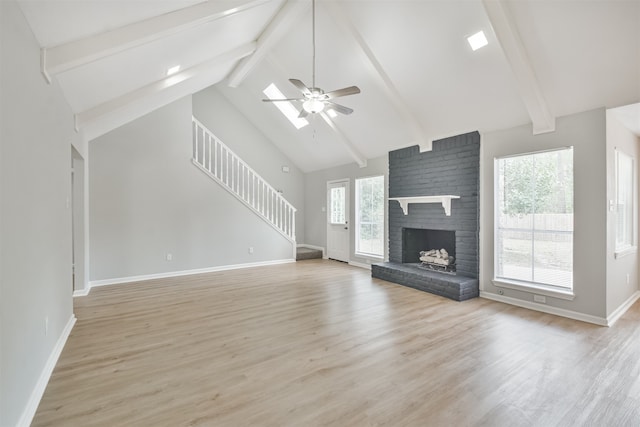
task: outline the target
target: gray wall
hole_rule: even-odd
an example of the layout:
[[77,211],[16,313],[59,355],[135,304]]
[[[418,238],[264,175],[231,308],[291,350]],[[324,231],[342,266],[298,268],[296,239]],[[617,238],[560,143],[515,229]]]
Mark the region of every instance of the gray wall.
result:
[[[605,114],[604,108],[557,119],[555,132],[533,136],[529,125],[483,134],[481,140],[481,230],[480,237],[481,259],[480,286],[481,292],[498,295],[498,288],[493,285],[494,269],[494,158],[509,155],[532,152],[570,146],[574,146],[574,287],[575,299],[570,301],[547,297],[547,305],[603,318],[606,316],[606,280],[607,216],[606,207],[607,199],[606,188],[607,178],[605,157],[606,153]],[[532,302],[534,294],[517,290],[503,289],[505,296]]]
[[[337,180],[345,178],[350,180],[350,213],[349,224],[355,224],[355,178],[385,175],[385,200],[388,196],[388,156],[383,156],[378,158],[367,160],[367,167],[361,168],[354,163],[306,174],[305,190],[306,195],[305,210],[305,233],[306,239],[304,243],[326,249],[327,215],[326,211],[327,199],[327,181]],[[362,257],[355,254],[355,227],[350,227],[350,258],[351,262],[365,263],[369,261],[379,261],[379,259]],[[385,259],[388,258],[387,232],[385,228]],[[385,207],[385,224],[387,224],[388,213]]]
[[[192,164],[191,127],[192,97],[186,97],[91,141],[89,151],[91,280],[94,281],[231,265],[291,259],[293,255],[292,244],[226,191]],[[166,253],[172,253],[173,261],[167,261]],[[248,247],[254,247],[254,254],[249,254]]]
[[[71,196],[71,144],[80,144],[73,130],[73,115],[57,84],[47,85],[39,72],[40,49],[18,6],[12,1],[1,1],[0,6],[0,94],[1,116],[0,133],[0,195],[1,199],[0,242],[0,426],[13,426],[19,421],[46,363],[65,327],[72,317],[71,250],[71,209],[66,205]],[[48,316],[49,328],[45,335],[45,320]]]
[[[607,210],[607,315],[611,314],[638,291],[638,256],[637,252],[616,259],[614,255],[616,236],[616,213]],[[607,178],[607,200],[616,200],[615,147],[634,158],[637,169],[640,158],[640,139],[622,125],[611,111],[607,111],[606,117],[607,151],[606,156]],[[636,188],[639,188],[636,175]],[[629,283],[627,283],[627,275],[629,275]],[[636,227],[636,240],[637,238],[637,225]]]
[[[193,95],[193,115],[219,138],[226,145],[248,164],[274,188],[282,191],[282,195],[297,209],[296,216],[296,237],[298,242],[305,242],[304,184],[305,176],[294,164],[231,103],[224,97],[216,87],[212,86]],[[288,174],[282,172],[282,166],[288,166],[290,170]]]

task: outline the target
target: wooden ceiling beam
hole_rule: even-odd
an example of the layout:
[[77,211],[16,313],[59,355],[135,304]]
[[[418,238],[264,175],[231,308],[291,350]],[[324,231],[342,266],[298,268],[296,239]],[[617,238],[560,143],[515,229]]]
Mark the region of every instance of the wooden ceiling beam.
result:
[[326,123],[334,132],[338,137],[340,141],[344,146],[350,155],[358,165],[362,168],[367,166],[367,162],[366,158],[358,149],[349,139],[337,126],[324,111],[319,113]]
[[219,82],[225,78],[229,71],[229,67],[238,61],[254,52],[256,48],[256,43],[252,42],[229,51],[202,63],[102,103],[75,115],[76,129],[82,131],[86,140],[91,140],[121,125],[129,122],[159,107],[196,92]]
[[131,24],[112,30],[53,47],[46,47],[41,49],[41,71],[47,81],[51,83],[51,77],[55,75],[90,63],[120,52],[151,42],[164,38],[169,36],[264,4],[272,0],[231,0],[223,2],[208,1]]
[[276,43],[289,33],[290,29],[303,12],[309,8],[309,3],[296,0],[288,0],[271,22],[268,25],[260,36],[257,41],[257,49],[253,54],[243,59],[236,67],[229,76],[227,84],[231,87],[238,87],[250,73],[265,57]]
[[530,59],[526,51],[515,23],[509,12],[508,7],[503,0],[481,0],[490,21],[497,39],[500,44],[513,73],[521,96],[532,122],[533,135],[555,131],[555,118],[551,113],[540,86]]
[[370,47],[351,20],[348,17],[338,2],[330,1],[325,4],[335,22],[342,28],[344,32],[351,35],[359,47],[365,60],[364,64],[368,67],[370,74],[378,84],[410,130],[414,140],[410,143],[419,144],[422,151],[431,149],[431,139],[426,138],[426,134],[421,123],[415,116],[412,110],[403,99],[400,93],[376,56]]

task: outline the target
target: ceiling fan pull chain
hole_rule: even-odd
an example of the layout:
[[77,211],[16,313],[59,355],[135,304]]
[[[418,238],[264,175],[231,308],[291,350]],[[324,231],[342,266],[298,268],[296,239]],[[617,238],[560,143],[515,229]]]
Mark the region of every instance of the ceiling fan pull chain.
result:
[[316,53],[315,30],[315,0],[312,0],[312,86],[311,90],[314,91],[316,84],[315,79],[316,57]]

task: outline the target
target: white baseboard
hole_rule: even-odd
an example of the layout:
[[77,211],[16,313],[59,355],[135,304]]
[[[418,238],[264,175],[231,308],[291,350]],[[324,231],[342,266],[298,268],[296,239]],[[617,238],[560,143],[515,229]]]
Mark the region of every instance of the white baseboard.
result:
[[238,269],[291,263],[295,262],[295,259],[282,259],[284,260],[279,260],[260,262],[211,267],[206,268],[169,272],[145,275],[133,276],[93,281],[89,282],[91,288],[100,286],[104,286],[149,280],[169,278],[183,276],[206,273]]
[[74,299],[76,297],[80,297],[87,296],[89,293],[91,288],[89,283],[89,285],[84,289],[80,290],[74,290],[73,295]]
[[317,245],[303,244],[297,244],[297,247],[305,247],[311,249],[319,250],[322,251],[323,257],[323,259],[328,259],[326,255],[326,251],[324,247],[316,246]]
[[32,421],[56,364],[63,349],[70,333],[76,321],[76,317],[72,314],[70,318],[58,339],[45,365],[33,390],[17,426],[22,427],[28,427]]
[[348,263],[349,265],[365,269],[371,270],[371,265],[354,261],[349,261]]
[[619,319],[640,297],[640,291],[636,291],[632,296],[607,317],[607,326],[613,326]]
[[610,326],[606,318],[586,314],[538,303],[527,301],[486,292],[480,290],[480,297],[533,310],[546,313],[568,318],[594,324],[601,326]]

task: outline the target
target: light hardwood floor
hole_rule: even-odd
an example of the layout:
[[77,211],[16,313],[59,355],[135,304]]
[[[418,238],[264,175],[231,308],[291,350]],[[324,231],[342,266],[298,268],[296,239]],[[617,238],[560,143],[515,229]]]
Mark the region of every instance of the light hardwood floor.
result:
[[37,411],[33,426],[434,426],[640,426],[640,303],[636,303],[613,328],[600,327],[481,299],[460,303],[369,277],[371,272],[333,261],[311,260],[292,264],[231,271],[92,289],[89,296],[74,300],[77,321]]

